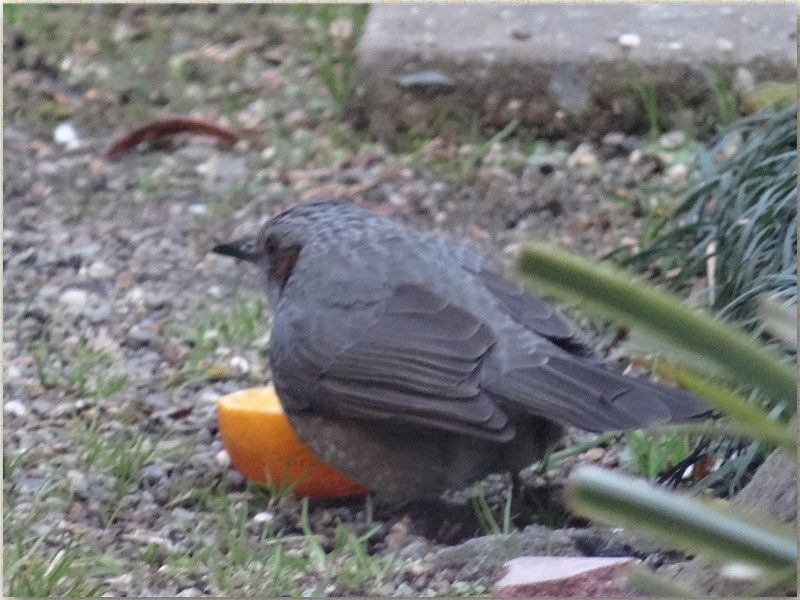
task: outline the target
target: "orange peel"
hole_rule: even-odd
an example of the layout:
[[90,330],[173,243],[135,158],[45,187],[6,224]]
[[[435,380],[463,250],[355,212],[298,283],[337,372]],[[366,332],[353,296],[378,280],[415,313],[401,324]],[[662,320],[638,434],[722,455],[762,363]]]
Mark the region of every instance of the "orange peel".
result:
[[288,486],[297,497],[324,498],[353,496],[365,494],[367,489],[316,457],[314,453],[297,438],[282,408],[274,387],[270,385],[266,387],[246,389],[220,397],[217,401],[217,411],[219,430],[224,445],[234,467],[248,480],[277,487]]

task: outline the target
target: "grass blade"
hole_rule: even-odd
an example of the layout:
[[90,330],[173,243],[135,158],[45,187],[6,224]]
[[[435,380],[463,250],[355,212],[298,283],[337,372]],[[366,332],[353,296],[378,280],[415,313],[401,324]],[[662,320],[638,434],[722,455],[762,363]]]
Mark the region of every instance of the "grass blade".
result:
[[567,483],[567,503],[573,511],[608,522],[626,526],[659,539],[675,547],[728,560],[736,559],[771,570],[782,570],[795,566],[797,558],[797,546],[795,532],[787,527],[783,534],[777,524],[768,529],[753,522],[753,516],[748,513],[718,510],[698,500],[663,490],[638,480],[596,467],[582,466],[573,472]]

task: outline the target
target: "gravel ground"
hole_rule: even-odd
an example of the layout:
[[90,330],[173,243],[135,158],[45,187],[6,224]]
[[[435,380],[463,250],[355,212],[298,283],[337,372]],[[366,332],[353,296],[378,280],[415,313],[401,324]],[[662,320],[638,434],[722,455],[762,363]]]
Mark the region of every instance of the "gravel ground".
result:
[[[366,501],[303,504],[292,498],[275,498],[242,480],[229,464],[216,430],[215,401],[220,395],[270,380],[265,351],[269,331],[268,312],[252,273],[208,252],[215,243],[252,229],[270,214],[315,195],[337,195],[420,227],[470,239],[504,262],[525,239],[547,239],[588,255],[601,255],[617,246],[635,244],[642,218],[653,211],[685,172],[679,161],[684,142],[666,137],[658,145],[615,134],[595,143],[578,139],[544,142],[521,135],[481,147],[485,140],[433,135],[405,150],[384,148],[338,121],[304,42],[302,21],[293,11],[231,7],[178,9],[157,15],[152,9],[71,7],[38,12],[24,25],[6,25],[4,161],[4,514],[6,569],[15,568],[10,594],[89,592],[117,595],[294,594],[467,594],[484,592],[497,566],[453,558],[452,544],[475,534],[466,524],[445,533],[411,514],[374,512]],[[122,130],[167,113],[190,112],[253,133],[230,149],[196,137],[142,147],[111,162],[99,155]],[[571,529],[565,548],[596,555],[609,542],[585,544],[589,529]],[[580,458],[615,464],[614,449]],[[557,493],[559,477],[540,482],[548,497]],[[666,556],[644,547],[639,553],[656,564]]]

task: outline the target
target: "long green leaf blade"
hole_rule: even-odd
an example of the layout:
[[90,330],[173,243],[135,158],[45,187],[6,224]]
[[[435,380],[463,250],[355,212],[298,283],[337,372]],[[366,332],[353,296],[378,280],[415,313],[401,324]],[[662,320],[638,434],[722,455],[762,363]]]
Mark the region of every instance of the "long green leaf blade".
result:
[[779,524],[768,528],[753,523],[753,517],[743,512],[738,514],[731,510],[721,511],[695,499],[663,490],[641,481],[593,466],[580,466],[569,478],[566,491],[568,505],[573,511],[611,523],[629,526],[639,532],[651,535],[672,546],[693,552],[701,552],[727,560],[736,559],[772,570],[785,569],[796,565],[797,547],[795,532],[787,527],[785,533],[779,533]]
[[724,413],[739,424],[743,431],[753,438],[779,445],[791,453],[796,453],[796,434],[790,426],[780,424],[770,419],[766,413],[739,395],[732,392],[717,382],[713,382],[686,369],[660,362],[656,367],[656,371],[705,399],[715,409]]
[[750,385],[758,385],[773,398],[794,406],[796,397],[795,373],[779,356],[759,346],[731,326],[712,319],[709,315],[683,305],[677,297],[636,281],[626,274],[605,264],[596,264],[566,252],[541,244],[531,244],[524,247],[518,259],[518,267],[522,275],[539,289],[558,296],[580,301],[583,306],[602,316],[620,321],[629,326],[638,328],[680,350],[708,360],[734,380]]

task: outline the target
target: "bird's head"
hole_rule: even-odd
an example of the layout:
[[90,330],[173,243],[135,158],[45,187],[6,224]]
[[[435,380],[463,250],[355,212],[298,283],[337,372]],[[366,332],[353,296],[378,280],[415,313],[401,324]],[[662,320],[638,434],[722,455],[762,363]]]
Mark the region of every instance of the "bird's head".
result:
[[330,264],[333,256],[340,264],[346,264],[351,260],[357,244],[370,230],[375,231],[378,217],[347,202],[328,199],[319,199],[297,205],[274,217],[265,223],[258,234],[237,239],[214,247],[213,252],[256,264],[266,278],[267,290],[271,303],[276,301],[294,273],[298,261],[303,260],[312,274],[315,268],[323,269]]
[[255,264],[266,280],[267,292],[271,301],[276,301],[292,274],[303,247],[302,228],[296,228],[275,217],[263,225],[258,234],[244,237],[214,247],[213,252]]

